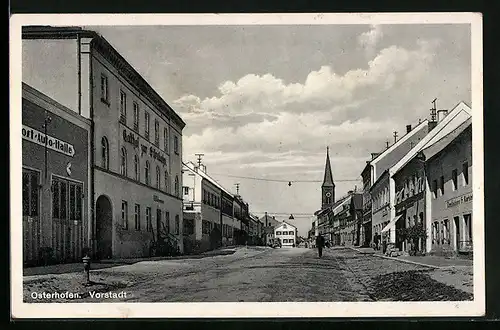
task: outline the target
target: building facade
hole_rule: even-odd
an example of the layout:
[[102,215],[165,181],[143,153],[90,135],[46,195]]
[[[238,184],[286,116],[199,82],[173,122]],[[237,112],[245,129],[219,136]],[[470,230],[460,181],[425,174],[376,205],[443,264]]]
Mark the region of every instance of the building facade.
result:
[[282,223],[274,228],[274,237],[280,239],[283,248],[284,247],[294,247],[296,246],[297,238],[297,228],[294,226],[284,221]]
[[[23,80],[35,84],[66,104],[74,104],[75,112],[91,120],[91,180],[90,195],[92,200],[91,245],[97,259],[140,257],[157,254],[160,242],[168,241],[179,253],[183,250],[183,216],[181,188],[182,131],[186,124],[144,79],[103,37],[92,31],[75,28],[30,27],[23,30],[23,67]],[[47,72],[46,66],[55,59],[62,64],[57,67],[60,72]]]
[[362,222],[360,236],[360,242],[361,246],[365,247],[369,247],[372,242],[372,204],[370,190],[372,182],[371,181],[371,170],[370,163],[368,160],[364,169],[361,174],[363,183],[363,196],[362,194],[363,211]]
[[26,266],[48,263],[79,262],[89,245],[90,239],[90,215],[91,201],[89,197],[90,175],[89,146],[91,122],[74,111],[62,105],[23,82],[22,89],[22,151],[23,261]]
[[453,134],[441,141],[441,145],[434,146],[435,150],[431,147],[423,152],[428,158],[427,162],[428,182],[431,188],[431,229],[430,233],[431,241],[431,253],[442,254],[472,253],[473,249],[472,182],[472,133],[471,120],[468,120]]

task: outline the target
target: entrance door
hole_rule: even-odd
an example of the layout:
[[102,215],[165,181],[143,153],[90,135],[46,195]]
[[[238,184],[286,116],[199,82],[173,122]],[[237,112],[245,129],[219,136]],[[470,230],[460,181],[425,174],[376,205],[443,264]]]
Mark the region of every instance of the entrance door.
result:
[[112,256],[112,209],[110,200],[105,196],[101,196],[97,199],[96,206],[96,227],[97,249],[97,259],[110,259]]
[[459,217],[454,217],[455,238],[455,250],[458,252],[460,248],[460,230]]
[[162,217],[162,213],[161,209],[157,209],[156,223],[157,233],[157,239],[159,240],[161,236]]

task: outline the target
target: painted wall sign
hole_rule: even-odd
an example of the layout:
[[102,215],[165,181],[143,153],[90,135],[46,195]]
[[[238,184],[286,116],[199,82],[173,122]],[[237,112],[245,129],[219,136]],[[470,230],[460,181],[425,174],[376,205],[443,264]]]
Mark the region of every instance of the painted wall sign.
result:
[[453,208],[465,203],[469,203],[472,202],[472,193],[468,193],[461,196],[450,199],[445,202],[447,208]]
[[129,143],[135,147],[133,148],[139,149],[140,147],[141,153],[141,157],[149,153],[149,156],[165,165],[166,165],[167,161],[166,157],[165,157],[160,150],[158,150],[152,146],[148,146],[147,144],[140,143],[140,137],[135,135],[134,132],[128,132],[125,128],[123,131],[123,138],[125,142]]
[[160,199],[157,195],[153,195],[153,201],[156,202],[163,204],[164,202],[164,201]]
[[37,144],[43,146],[47,144],[47,148],[61,153],[72,157],[75,155],[75,151],[74,146],[64,141],[58,139],[49,135],[45,136],[44,133],[32,128],[28,126],[22,125],[22,137],[23,139]]
[[72,166],[71,162],[68,162],[67,166],[66,167],[66,171],[69,177],[70,175],[71,177],[71,166]]

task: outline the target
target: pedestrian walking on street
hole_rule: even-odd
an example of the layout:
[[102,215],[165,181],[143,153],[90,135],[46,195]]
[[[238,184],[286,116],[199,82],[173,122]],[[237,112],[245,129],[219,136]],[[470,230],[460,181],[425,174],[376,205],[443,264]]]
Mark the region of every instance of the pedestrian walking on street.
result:
[[323,248],[325,244],[325,240],[323,236],[321,235],[319,235],[316,239],[316,246],[318,249],[318,253],[320,259],[322,256]]

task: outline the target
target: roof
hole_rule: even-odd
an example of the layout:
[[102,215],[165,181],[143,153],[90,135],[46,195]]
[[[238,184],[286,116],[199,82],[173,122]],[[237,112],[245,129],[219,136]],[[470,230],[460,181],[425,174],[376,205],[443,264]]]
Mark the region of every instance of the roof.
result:
[[196,175],[196,174],[207,180],[218,188],[220,189],[231,196],[233,196],[233,194],[227,191],[225,188],[212,178],[206,173],[200,170],[196,171],[195,168],[194,164],[191,162],[184,163],[183,161],[183,165],[189,170]]
[[326,158],[325,169],[324,178],[322,186],[325,187],[334,187],[335,185],[333,181],[333,179],[330,161],[329,156],[329,149],[327,146],[327,153]]
[[349,195],[345,197],[344,200],[332,209],[332,211],[335,215],[336,214],[339,212],[335,213],[335,211],[336,211],[342,206],[348,204],[351,200],[352,195]]
[[354,209],[361,210],[359,209],[363,209],[363,198],[362,193],[353,193],[352,198],[354,205]]
[[391,152],[397,147],[407,140],[415,134],[423,127],[429,124],[427,119],[425,119],[414,128],[408,133],[398,140],[392,145],[388,148],[386,149],[370,161],[370,165],[374,165],[384,157]]
[[451,143],[461,134],[468,128],[472,126],[472,118],[468,118],[464,123],[459,126],[454,130],[443,137],[438,141],[433,144],[422,151],[424,155],[427,160],[433,157],[440,152],[447,146]]
[[402,159],[389,169],[390,176],[392,176],[400,170],[422,150],[429,147],[447,135],[470,118],[471,118],[471,108],[463,102],[461,102],[452,109],[448,115],[438,122],[435,128],[433,129],[408,152]]
[[109,55],[109,59],[118,63],[122,72],[137,85],[137,86],[150,100],[154,104],[165,111],[165,115],[171,117],[182,129],[187,125],[182,119],[151,86],[142,75],[138,73],[128,61],[124,59],[122,55],[101,35],[95,31],[83,29],[80,27],[64,27],[42,26],[26,26],[22,28],[22,39],[71,39],[79,37],[92,38],[92,44],[96,49]]
[[281,222],[279,225],[275,226],[275,228],[278,227],[282,226],[280,225],[286,224],[286,225],[294,228],[297,229],[297,227],[285,221]]
[[263,227],[264,231],[264,233],[269,234],[274,234],[274,226],[272,227]]

